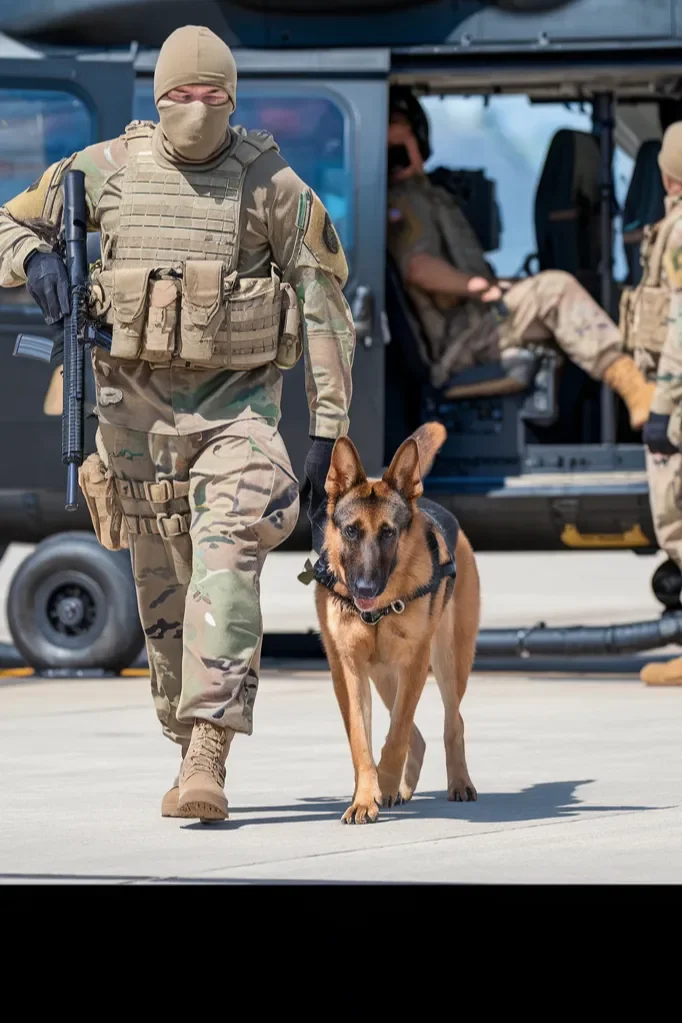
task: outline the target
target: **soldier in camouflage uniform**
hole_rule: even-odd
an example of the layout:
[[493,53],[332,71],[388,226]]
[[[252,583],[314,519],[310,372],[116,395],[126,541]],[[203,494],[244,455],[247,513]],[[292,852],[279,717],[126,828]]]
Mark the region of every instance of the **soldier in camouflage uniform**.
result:
[[[512,366],[515,348],[554,339],[569,357],[594,378],[605,381],[625,400],[633,428],[640,428],[647,419],[653,387],[647,383],[631,358],[623,353],[623,339],[615,324],[572,276],[564,271],[548,271],[514,283],[492,280],[480,243],[451,193],[432,184],[424,172],[424,163],[430,154],[427,117],[415,96],[405,87],[393,87],[390,100],[389,155],[393,147],[404,147],[402,165],[391,169],[388,196],[388,243],[417,317],[416,330],[434,387],[443,388],[454,374],[478,364],[500,360]],[[503,323],[495,306],[502,298],[510,315]]]
[[0,286],[28,285],[49,322],[57,322],[69,309],[62,261],[26,222],[60,225],[63,175],[71,168],[85,172],[89,229],[101,231],[102,263],[91,272],[91,313],[112,329],[112,352],[93,351],[99,423],[98,453],[86,460],[80,480],[99,536],[110,547],[129,545],[148,651],[153,697],[164,734],[183,748],[179,778],[161,803],[164,816],[226,818],[225,761],[235,732],[251,733],[262,635],[258,584],[265,557],[292,532],[298,517],[299,487],[279,432],[281,375],[304,352],[312,445],[305,466],[312,493],[309,513],[318,544],[324,513],[324,483],[334,440],[347,432],[354,344],[353,322],[342,291],[348,272],[339,239],[321,202],[287,165],[270,135],[228,125],[236,101],[236,68],[229,48],[207,28],[188,26],[173,32],[160,51],[153,88],[161,122],[132,122],[121,137],[92,146],[49,168],[33,186],[0,209]]
[[[621,317],[627,343],[642,371],[655,385],[650,417],[643,430],[643,439],[647,447],[647,469],[653,521],[659,546],[682,570],[682,381],[682,121],[666,129],[659,155],[659,163],[666,192],[666,215],[662,221],[646,229],[641,251],[642,279],[634,290],[625,292],[621,304]],[[682,685],[682,657],[666,663],[653,662],[642,669],[641,678],[648,683]]]

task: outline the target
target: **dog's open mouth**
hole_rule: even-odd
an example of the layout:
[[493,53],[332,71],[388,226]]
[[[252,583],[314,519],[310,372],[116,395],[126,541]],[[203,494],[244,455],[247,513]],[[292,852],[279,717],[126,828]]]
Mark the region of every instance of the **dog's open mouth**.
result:
[[373,610],[376,606],[377,602],[376,598],[368,599],[362,599],[355,596],[354,601],[358,609],[363,612],[369,611]]

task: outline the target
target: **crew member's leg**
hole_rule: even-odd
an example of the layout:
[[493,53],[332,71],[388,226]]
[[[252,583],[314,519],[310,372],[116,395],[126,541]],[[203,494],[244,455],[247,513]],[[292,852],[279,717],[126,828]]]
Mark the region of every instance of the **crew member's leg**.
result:
[[257,689],[262,630],[259,579],[266,554],[287,539],[298,519],[299,487],[279,432],[261,420],[238,420],[212,435],[190,469],[191,536],[193,547],[193,566],[184,619],[183,687],[178,716],[184,726],[193,726],[192,739],[181,773],[178,812],[184,816],[220,819],[227,816],[227,804],[223,790],[227,755],[234,732],[252,733],[253,707]]
[[[654,526],[658,543],[661,549],[682,569],[682,454],[665,455],[651,454],[647,449],[646,453],[650,500]],[[682,685],[682,656],[665,663],[655,662],[645,665],[640,674],[641,679],[650,684],[667,684]]]
[[647,382],[631,358],[624,354],[622,337],[616,325],[573,276],[563,271],[550,270],[515,283],[505,295],[505,301],[512,315],[511,326],[502,341],[502,346],[545,341],[553,338],[570,358],[593,378],[604,381],[625,401],[633,428],[641,428],[648,418],[654,384]]

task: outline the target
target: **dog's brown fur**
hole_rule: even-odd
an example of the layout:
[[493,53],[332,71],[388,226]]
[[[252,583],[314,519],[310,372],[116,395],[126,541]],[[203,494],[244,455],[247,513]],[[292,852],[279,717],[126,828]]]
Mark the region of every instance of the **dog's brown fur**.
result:
[[[373,626],[362,622],[360,615],[320,583],[316,589],[316,605],[335,690],[350,744],[355,776],[354,799],[342,818],[345,823],[376,821],[380,805],[391,806],[409,800],[416,789],[426,745],[414,722],[415,711],[431,665],[439,686],[445,709],[445,746],[449,800],[476,800],[476,792],[466,768],[464,730],[460,709],[474,657],[480,610],[479,577],[472,548],[460,529],[456,549],[456,583],[444,578],[435,594],[412,601],[401,615],[390,614]],[[340,438],[335,445],[327,481],[328,515],[325,544],[330,569],[339,581],[334,591],[347,599],[356,597],[358,580],[366,587],[368,573],[388,574],[373,606],[380,609],[413,592],[431,579],[432,563],[426,540],[427,521],[415,502],[423,491],[421,477],[427,473],[447,434],[439,423],[428,423],[404,442],[381,480],[367,480],[356,448],[348,438]],[[390,727],[377,767],[371,750],[371,679],[391,714]],[[447,562],[448,551],[439,533],[440,562]],[[405,508],[411,517],[405,526]],[[399,522],[395,537],[390,531]]]

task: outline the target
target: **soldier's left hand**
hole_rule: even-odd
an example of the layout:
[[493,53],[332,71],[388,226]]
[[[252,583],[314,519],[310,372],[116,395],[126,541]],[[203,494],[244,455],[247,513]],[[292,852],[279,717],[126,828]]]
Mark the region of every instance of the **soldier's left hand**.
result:
[[670,417],[668,416],[651,412],[642,432],[643,442],[652,454],[669,455],[678,454],[678,449],[670,441],[667,435]]
[[308,518],[312,529],[313,539],[313,548],[318,554],[322,550],[327,513],[327,496],[325,490],[325,484],[331,461],[331,457],[335,441],[327,438],[313,438],[313,442],[305,461],[305,475],[310,484],[310,496],[308,510]]

